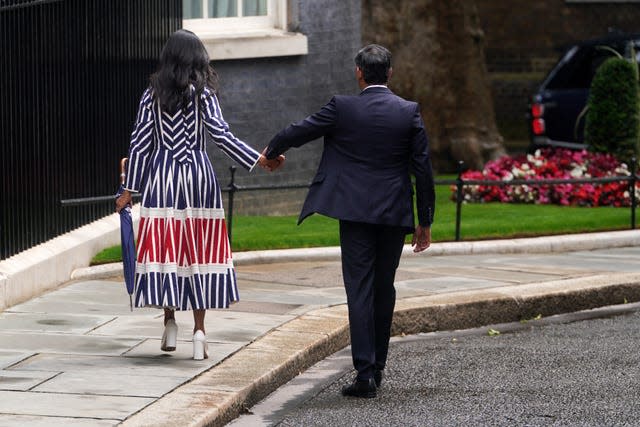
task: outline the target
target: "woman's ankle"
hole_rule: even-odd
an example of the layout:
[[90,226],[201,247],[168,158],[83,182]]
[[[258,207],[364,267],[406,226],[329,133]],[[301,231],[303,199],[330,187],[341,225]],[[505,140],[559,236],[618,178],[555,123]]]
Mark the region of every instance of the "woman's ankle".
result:
[[175,320],[175,311],[173,310],[165,309],[164,312],[164,325],[166,325],[169,320]]
[[194,323],[194,333],[199,330],[203,332],[204,334],[205,330],[205,326],[204,326],[206,310],[195,310],[193,311]]

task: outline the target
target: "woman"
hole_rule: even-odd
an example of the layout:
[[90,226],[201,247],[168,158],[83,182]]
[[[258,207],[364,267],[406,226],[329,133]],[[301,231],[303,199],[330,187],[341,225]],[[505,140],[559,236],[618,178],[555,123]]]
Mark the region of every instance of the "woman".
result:
[[239,297],[225,222],[220,189],[205,149],[206,131],[223,152],[250,172],[256,164],[273,171],[282,165],[284,157],[271,162],[232,134],[223,118],[216,95],[217,75],[210,65],[208,55],[201,41],[191,31],[179,30],[170,36],[161,54],[159,69],[150,79],[150,85],[142,95],[131,139],[124,192],[116,201],[117,212],[131,202],[131,193],[142,191],[141,216],[138,234],[135,288],[135,307],[163,307],[165,328],[161,344],[162,351],[175,351],[178,331],[174,315],[175,310],[194,310],[193,358],[197,360],[208,358],[204,322],[206,308],[226,308]]

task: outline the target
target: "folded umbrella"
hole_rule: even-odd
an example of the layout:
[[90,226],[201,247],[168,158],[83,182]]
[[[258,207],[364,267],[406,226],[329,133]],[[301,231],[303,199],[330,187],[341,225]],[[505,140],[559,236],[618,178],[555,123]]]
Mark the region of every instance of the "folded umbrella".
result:
[[[123,270],[126,288],[130,298],[130,309],[133,309],[132,295],[134,291],[135,269],[136,252],[134,238],[133,223],[131,213],[131,205],[129,205],[119,211],[120,219],[122,256],[123,264]],[[125,176],[124,169],[127,158],[123,158],[120,163],[121,173],[121,183],[115,197],[117,198],[124,192],[124,182]]]

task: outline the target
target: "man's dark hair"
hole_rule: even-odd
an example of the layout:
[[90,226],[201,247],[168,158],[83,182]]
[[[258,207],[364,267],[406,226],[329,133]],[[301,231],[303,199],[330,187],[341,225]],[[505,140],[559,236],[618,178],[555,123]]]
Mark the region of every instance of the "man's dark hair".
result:
[[386,84],[389,79],[389,72],[391,68],[391,62],[392,56],[389,50],[377,44],[370,44],[359,51],[355,58],[355,63],[360,70],[362,71],[364,80],[367,84]]

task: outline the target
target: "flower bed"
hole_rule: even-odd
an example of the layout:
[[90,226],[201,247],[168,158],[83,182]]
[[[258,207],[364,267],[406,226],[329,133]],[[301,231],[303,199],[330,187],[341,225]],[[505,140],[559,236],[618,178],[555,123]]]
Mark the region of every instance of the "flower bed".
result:
[[[609,154],[553,148],[538,149],[535,154],[521,155],[513,157],[506,156],[487,163],[483,171],[467,171],[462,174],[463,180],[498,180],[507,182],[517,179],[529,180],[544,179],[567,179],[594,178],[614,176],[631,176],[628,166]],[[605,184],[509,185],[500,186],[476,185],[463,187],[464,201],[472,203],[492,202],[515,203],[550,204],[581,206],[630,206],[630,198],[627,182],[614,182]],[[636,198],[640,201],[640,186],[636,184]],[[456,188],[452,187],[454,201]]]

